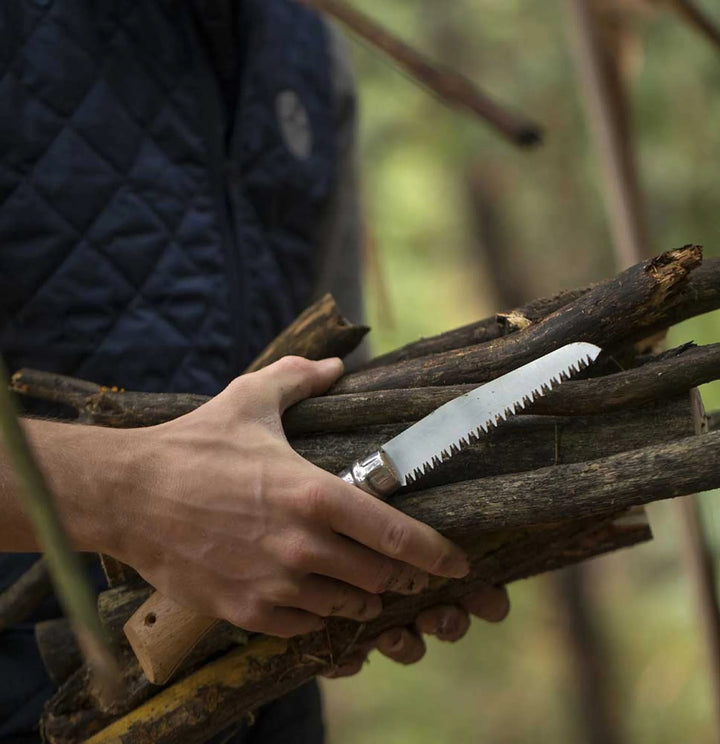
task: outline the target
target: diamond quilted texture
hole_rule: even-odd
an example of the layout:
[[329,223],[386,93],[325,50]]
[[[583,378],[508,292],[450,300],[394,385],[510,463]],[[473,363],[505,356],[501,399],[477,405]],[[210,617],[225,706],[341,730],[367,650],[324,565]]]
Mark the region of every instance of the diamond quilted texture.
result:
[[104,210],[122,184],[121,177],[106,160],[98,156],[82,137],[67,125],[52,143],[33,171],[32,180],[37,192],[80,233],[84,232]]
[[[72,227],[59,215],[48,207],[44,199],[37,194],[28,183],[20,183],[0,207],[0,245],[2,249],[2,266],[8,268],[0,271],[0,296],[2,300],[0,307],[9,317],[16,316],[27,301],[37,294],[73,250],[76,234]],[[5,318],[0,317],[0,329],[4,324]],[[9,267],[19,267],[15,272]],[[22,323],[22,315],[17,319]]]

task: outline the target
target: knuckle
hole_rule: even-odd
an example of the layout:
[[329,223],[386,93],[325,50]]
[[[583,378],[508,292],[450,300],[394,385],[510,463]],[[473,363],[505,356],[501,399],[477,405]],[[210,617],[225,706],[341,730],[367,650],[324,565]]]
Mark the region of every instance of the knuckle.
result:
[[288,355],[281,358],[276,364],[281,365],[282,369],[292,372],[306,373],[312,369],[312,363],[308,360],[302,357],[295,355]]
[[303,488],[298,502],[298,506],[301,516],[314,522],[318,521],[326,515],[328,508],[328,494],[322,485],[318,482],[312,481]]
[[396,568],[392,561],[386,560],[382,560],[380,565],[372,582],[368,589],[371,593],[379,594],[389,590],[396,583],[397,577],[397,573]]
[[309,572],[312,566],[313,560],[313,553],[308,536],[302,533],[287,539],[282,547],[282,564],[292,572],[305,573]]
[[336,615],[346,609],[348,606],[350,598],[350,587],[346,585],[341,585],[328,599],[326,610],[326,612],[320,613],[324,616]]
[[230,619],[230,622],[252,632],[264,632],[267,626],[269,615],[268,607],[261,600],[253,598],[247,601],[241,609],[233,613],[234,617]]
[[408,547],[410,538],[410,533],[406,526],[398,522],[393,521],[388,524],[383,533],[380,544],[382,552],[390,556],[395,557],[403,555]]
[[266,599],[272,604],[282,606],[294,606],[300,594],[300,589],[296,582],[288,580],[279,583],[272,587],[267,593]]
[[445,550],[441,550],[436,556],[432,563],[430,572],[437,575],[445,575],[452,567],[454,562],[452,552]]

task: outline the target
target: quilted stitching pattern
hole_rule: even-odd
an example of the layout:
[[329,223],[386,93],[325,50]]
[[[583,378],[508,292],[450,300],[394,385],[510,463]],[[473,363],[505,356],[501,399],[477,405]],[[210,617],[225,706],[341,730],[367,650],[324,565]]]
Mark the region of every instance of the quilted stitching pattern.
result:
[[[13,101],[14,122],[3,116],[4,156],[0,179],[0,242],[5,266],[22,266],[22,276],[3,275],[4,311],[14,318],[2,341],[12,362],[14,350],[26,347],[29,327],[52,328],[51,336],[29,350],[25,364],[52,359],[59,370],[106,380],[108,369],[124,369],[122,382],[152,389],[168,388],[168,366],[177,371],[199,338],[211,335],[213,350],[204,369],[187,375],[183,385],[215,390],[228,375],[226,351],[232,342],[227,321],[226,270],[208,179],[207,157],[202,137],[192,126],[197,106],[192,64],[181,20],[164,15],[161,4],[116,3],[106,17],[88,22],[87,13],[69,13],[68,3],[56,3],[40,16],[6,65],[0,84],[0,99]],[[141,362],[137,330],[143,329],[145,349],[158,355],[158,365]],[[165,73],[150,49],[176,74]],[[157,51],[155,39],[170,39]],[[47,317],[58,309],[65,310],[62,317]],[[29,121],[34,131],[23,131]]]

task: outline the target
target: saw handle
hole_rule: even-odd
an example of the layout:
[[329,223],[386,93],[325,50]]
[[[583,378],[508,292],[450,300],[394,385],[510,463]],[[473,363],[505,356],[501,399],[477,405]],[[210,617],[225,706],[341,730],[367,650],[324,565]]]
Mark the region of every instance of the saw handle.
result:
[[179,605],[158,592],[154,592],[126,622],[123,630],[147,679],[153,684],[162,685],[169,679],[205,634],[219,621],[215,618],[200,615]]
[[[158,592],[154,592],[125,623],[123,630],[148,680],[154,684],[162,685],[170,678],[205,634],[217,623],[217,619],[200,615],[179,605]],[[345,481],[376,497],[385,499],[400,487],[401,481],[392,465],[382,451],[377,451],[357,461],[338,475]]]

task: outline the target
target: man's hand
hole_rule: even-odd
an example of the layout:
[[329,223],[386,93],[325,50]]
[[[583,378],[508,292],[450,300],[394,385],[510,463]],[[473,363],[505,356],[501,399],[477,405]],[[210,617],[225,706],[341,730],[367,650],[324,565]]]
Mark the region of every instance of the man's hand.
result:
[[351,676],[359,672],[366,661],[369,653],[374,649],[391,659],[402,664],[412,664],[422,660],[426,650],[422,634],[433,635],[442,641],[454,642],[460,640],[466,633],[470,625],[470,615],[491,622],[501,622],[508,614],[510,606],[506,589],[488,586],[477,590],[463,598],[458,605],[439,605],[424,611],[417,617],[414,626],[394,628],[382,634],[372,643],[358,650],[325,675],[330,678]]
[[463,577],[469,569],[465,554],[436,531],[302,459],[287,443],[281,425],[281,414],[289,406],[306,397],[324,392],[342,373],[342,363],[336,359],[313,362],[289,356],[263,370],[237,378],[224,392],[193,412],[166,424],[127,433],[131,471],[117,498],[123,507],[116,510],[117,527],[109,544],[95,547],[135,566],[148,581],[168,597],[203,614],[223,618],[248,630],[286,637],[321,629],[324,617],[339,616],[366,622],[381,612],[380,594],[388,590],[409,594],[427,587],[428,573],[446,577]]

